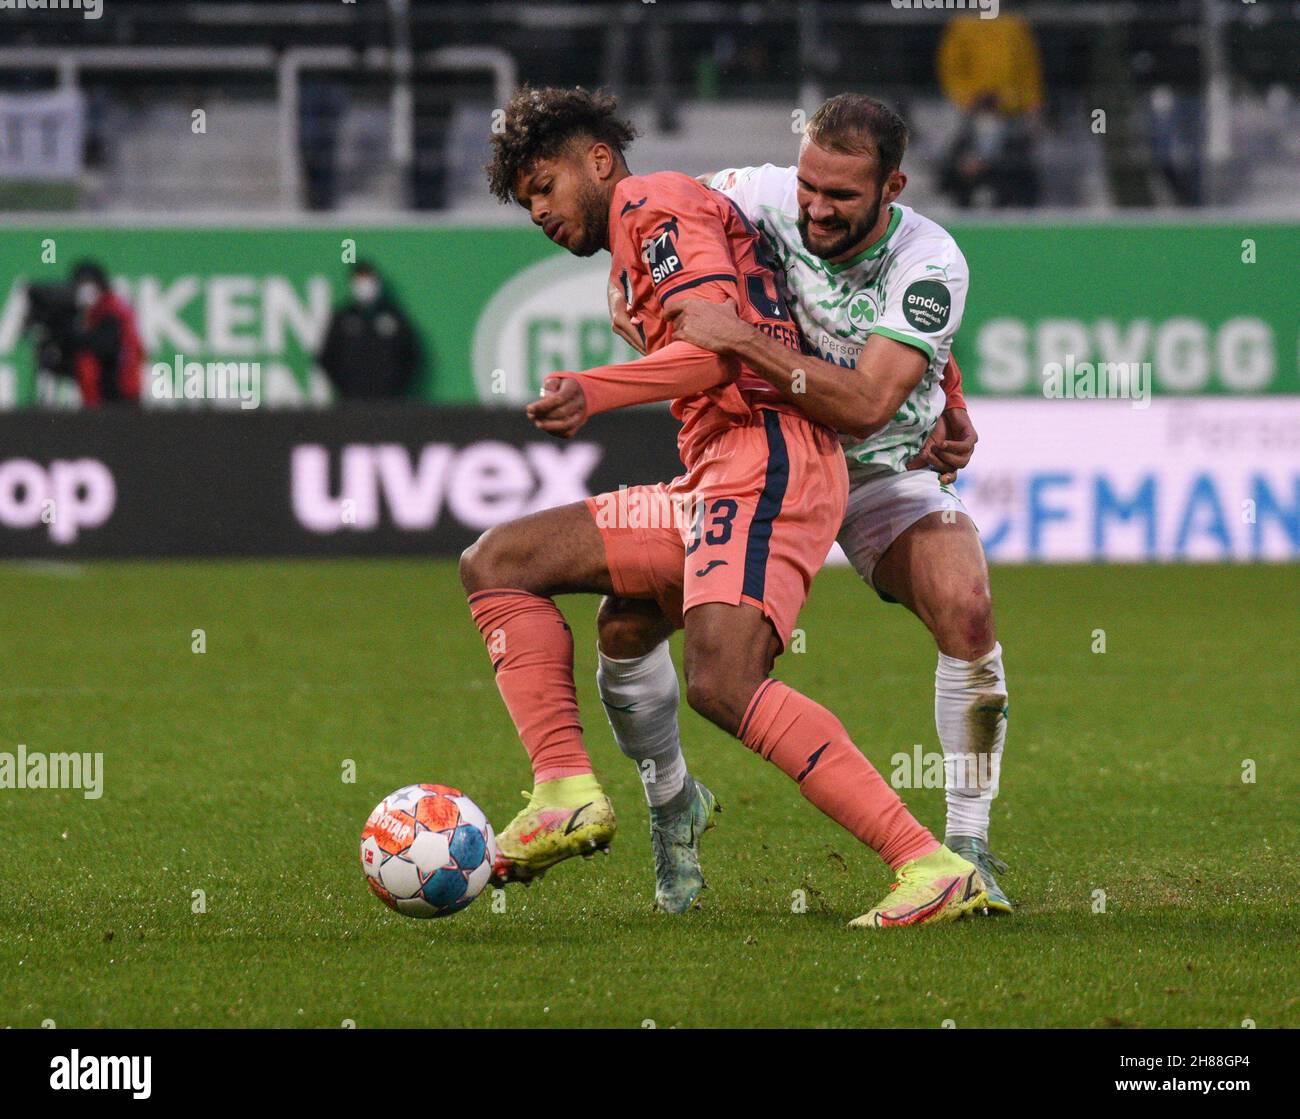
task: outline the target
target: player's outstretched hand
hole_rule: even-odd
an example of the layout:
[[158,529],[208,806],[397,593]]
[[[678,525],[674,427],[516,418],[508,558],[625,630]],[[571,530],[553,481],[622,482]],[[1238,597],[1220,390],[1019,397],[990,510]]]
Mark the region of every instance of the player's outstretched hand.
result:
[[948,484],[955,480],[958,471],[965,468],[971,460],[978,435],[965,408],[947,410],[939,418],[921,450],[907,465],[907,469],[933,469],[939,473],[941,483]]
[[526,406],[527,417],[541,430],[565,438],[571,438],[587,420],[585,395],[579,383],[572,377],[560,377],[552,375],[544,381],[541,399]]
[[672,302],[664,311],[672,324],[674,340],[685,341],[721,355],[730,354],[745,342],[754,328],[740,319],[734,301],[728,300],[718,304],[697,299],[681,299]]

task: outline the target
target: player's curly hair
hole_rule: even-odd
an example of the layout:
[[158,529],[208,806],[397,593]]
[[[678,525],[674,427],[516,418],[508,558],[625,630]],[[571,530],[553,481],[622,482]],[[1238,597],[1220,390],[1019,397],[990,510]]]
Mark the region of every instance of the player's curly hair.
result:
[[541,159],[555,157],[576,137],[583,136],[607,144],[621,155],[636,136],[636,131],[629,121],[617,116],[617,100],[613,95],[600,91],[588,91],[581,87],[536,89],[526,85],[516,92],[505,107],[503,121],[493,128],[493,160],[485,167],[491,192],[503,203],[513,202],[517,178]]

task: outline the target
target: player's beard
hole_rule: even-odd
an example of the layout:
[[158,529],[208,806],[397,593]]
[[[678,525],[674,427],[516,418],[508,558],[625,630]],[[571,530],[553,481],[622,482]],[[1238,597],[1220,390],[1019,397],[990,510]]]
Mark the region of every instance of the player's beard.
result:
[[593,255],[605,246],[608,233],[609,210],[610,200],[595,183],[583,183],[577,202],[582,221],[579,238],[570,238],[568,249],[574,256],[585,257]]
[[809,231],[809,216],[807,211],[801,211],[797,223],[797,228],[805,248],[821,259],[829,260],[844,254],[864,240],[875,226],[878,220],[883,203],[884,188],[882,184],[878,197],[872,207],[860,221],[839,224],[843,232],[826,244],[810,242]]

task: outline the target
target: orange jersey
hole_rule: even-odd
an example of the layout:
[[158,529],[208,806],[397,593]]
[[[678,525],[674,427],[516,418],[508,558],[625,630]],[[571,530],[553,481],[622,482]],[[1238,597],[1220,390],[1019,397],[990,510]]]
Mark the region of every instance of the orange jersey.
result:
[[[670,344],[672,328],[664,313],[670,300],[686,297],[715,302],[734,300],[741,318],[798,352],[801,338],[787,310],[773,271],[759,259],[758,234],[738,208],[724,195],[679,172],[626,177],[615,187],[609,217],[609,242],[612,259],[610,279],[624,294],[629,312],[642,335],[648,355]],[[756,405],[797,413],[770,384],[737,363],[738,373],[731,382],[675,398],[672,412],[683,424],[678,446],[687,465],[706,439],[724,427],[748,423]]]

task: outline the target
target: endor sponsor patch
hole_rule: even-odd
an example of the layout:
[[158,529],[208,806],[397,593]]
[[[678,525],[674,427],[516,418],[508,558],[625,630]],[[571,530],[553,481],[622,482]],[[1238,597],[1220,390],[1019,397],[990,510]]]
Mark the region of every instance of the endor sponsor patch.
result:
[[934,333],[944,328],[948,323],[951,305],[951,295],[946,285],[936,280],[924,279],[915,282],[908,287],[903,297],[903,311],[907,322],[923,333]]

